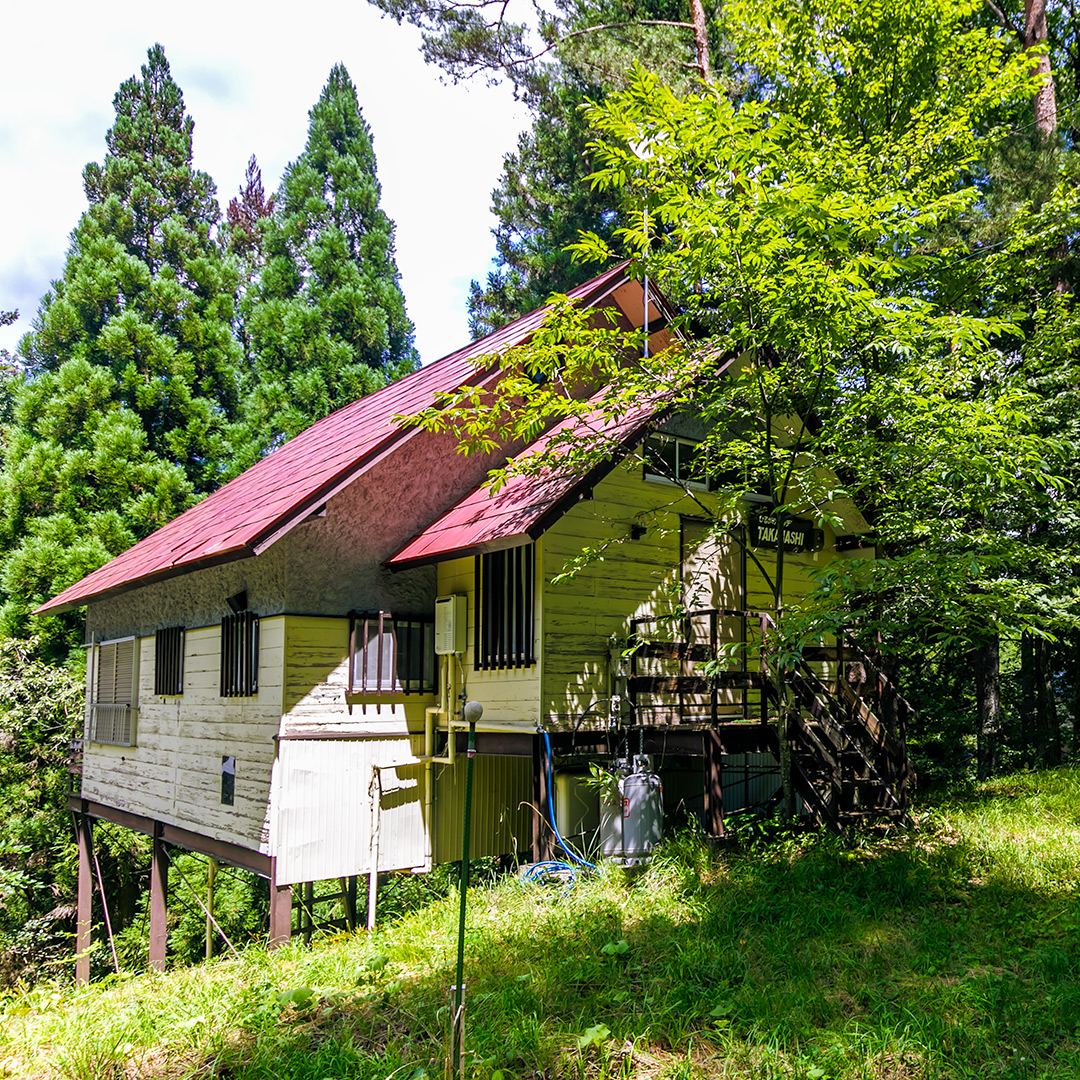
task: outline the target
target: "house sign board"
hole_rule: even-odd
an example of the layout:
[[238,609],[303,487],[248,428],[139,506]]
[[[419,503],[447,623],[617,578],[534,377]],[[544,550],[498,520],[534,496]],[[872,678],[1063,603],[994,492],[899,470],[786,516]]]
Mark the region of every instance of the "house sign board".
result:
[[749,519],[749,536],[751,547],[767,549],[776,549],[779,545],[782,529],[782,538],[784,550],[792,552],[803,552],[817,550],[821,547],[819,531],[814,529],[812,520],[792,517],[779,517],[775,515],[751,515]]

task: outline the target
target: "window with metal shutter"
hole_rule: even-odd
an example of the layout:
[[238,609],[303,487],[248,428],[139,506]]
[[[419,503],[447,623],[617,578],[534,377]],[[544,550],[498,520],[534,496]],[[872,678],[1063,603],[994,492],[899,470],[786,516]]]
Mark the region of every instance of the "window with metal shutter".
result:
[[435,679],[434,621],[432,617],[394,616],[386,612],[360,613],[355,612],[350,614],[350,692],[360,694],[404,694],[433,692]]
[[220,691],[223,697],[254,696],[258,690],[258,658],[259,618],[253,611],[241,611],[224,616],[221,626]]
[[477,616],[475,623],[475,654],[474,665],[477,670],[531,666],[534,662],[534,546],[530,544],[510,549],[478,555],[475,561]]
[[94,696],[91,705],[91,740],[100,743],[127,746],[133,745],[133,707],[135,703],[135,639],[127,639],[103,643],[97,647],[97,668],[94,683]]

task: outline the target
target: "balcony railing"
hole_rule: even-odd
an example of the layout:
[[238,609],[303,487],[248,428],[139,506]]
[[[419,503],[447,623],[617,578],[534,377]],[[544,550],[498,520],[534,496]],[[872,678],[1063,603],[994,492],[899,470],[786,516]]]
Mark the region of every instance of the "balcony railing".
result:
[[134,744],[134,711],[129,703],[92,703],[90,707],[90,738],[91,742],[122,746],[130,746]]

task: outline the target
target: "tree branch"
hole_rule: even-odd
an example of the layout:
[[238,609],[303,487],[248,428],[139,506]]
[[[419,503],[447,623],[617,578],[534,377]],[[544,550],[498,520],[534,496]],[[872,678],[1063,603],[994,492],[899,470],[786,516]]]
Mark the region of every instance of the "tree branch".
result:
[[1024,40],[1024,34],[993,0],[984,0],[984,4],[998,20],[1000,25],[1015,35],[1022,41]]
[[574,38],[590,33],[617,30],[635,26],[665,26],[694,31],[693,23],[667,20],[634,20],[626,22],[611,24],[599,24],[573,31],[559,37],[540,51],[530,56],[507,61],[505,66],[512,67],[529,63],[539,59],[559,46]]

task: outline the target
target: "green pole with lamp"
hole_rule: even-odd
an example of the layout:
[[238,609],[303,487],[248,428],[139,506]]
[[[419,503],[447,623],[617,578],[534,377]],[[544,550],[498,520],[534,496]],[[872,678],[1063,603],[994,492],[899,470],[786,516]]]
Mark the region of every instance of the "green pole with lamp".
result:
[[463,716],[469,726],[466,760],[466,772],[463,815],[462,855],[459,885],[459,917],[455,984],[453,988],[453,1009],[448,1072],[453,1077],[456,1061],[458,1077],[464,1077],[464,982],[463,975],[467,892],[468,884],[473,771],[475,755],[475,727],[483,713],[482,704],[470,700],[464,705]]

